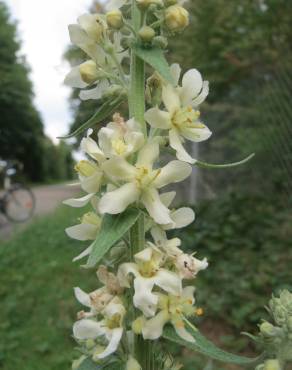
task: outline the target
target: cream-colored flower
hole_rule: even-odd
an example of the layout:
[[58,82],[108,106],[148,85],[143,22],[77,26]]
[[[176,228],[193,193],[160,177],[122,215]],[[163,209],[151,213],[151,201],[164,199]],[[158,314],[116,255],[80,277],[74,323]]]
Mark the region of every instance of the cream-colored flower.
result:
[[93,194],[99,192],[101,184],[102,184],[103,176],[103,172],[100,167],[98,163],[91,161],[85,160],[81,160],[75,165],[75,169],[78,173],[81,187],[83,190],[90,194]]
[[[184,139],[187,139],[196,142],[207,140],[211,136],[211,132],[199,119],[201,113],[195,108],[205,100],[209,89],[207,81],[203,81],[200,73],[196,69],[192,69],[185,73],[182,79],[182,86],[175,87],[169,84],[164,85],[162,89],[162,100],[167,111],[163,111],[156,107],[149,109],[145,114],[145,119],[152,127],[169,131],[169,138],[170,146],[175,150],[178,159],[194,164],[196,160],[191,157],[186,151],[183,146]],[[178,83],[181,71],[179,65],[172,65],[172,73],[176,84]]]
[[76,339],[80,340],[95,339],[102,336],[105,337],[108,342],[107,346],[103,352],[98,351],[94,356],[95,360],[104,358],[110,355],[115,352],[118,348],[121,339],[123,334],[123,321],[126,311],[124,306],[122,302],[119,297],[114,297],[110,302],[101,312],[103,319],[100,321],[96,321],[92,319],[85,318],[78,321],[74,324],[73,329],[73,334]]
[[108,158],[116,156],[121,156],[125,158],[141,149],[144,143],[144,136],[140,129],[139,124],[133,119],[126,121],[117,113],[113,117],[113,122],[109,123],[107,126],[100,129],[98,134],[99,140],[99,144],[104,155]]
[[109,0],[106,4],[105,9],[106,7],[106,11],[109,11],[121,8],[123,6],[129,3],[129,0]]
[[134,287],[135,293],[133,299],[134,306],[141,310],[146,317],[149,317],[155,314],[158,302],[158,295],[152,292],[154,285],[169,293],[176,295],[180,295],[182,288],[180,277],[176,274],[163,268],[164,258],[164,254],[156,248],[148,247],[134,256],[136,263],[124,263],[119,267],[117,276],[122,287],[130,288],[130,282],[129,275],[134,274]]
[[165,324],[170,322],[179,336],[183,339],[190,342],[195,342],[195,340],[185,328],[184,319],[182,318],[194,315],[195,311],[194,304],[194,294],[195,288],[191,286],[187,286],[182,291],[180,295],[176,295],[168,294],[170,295],[157,294],[158,298],[158,307],[159,311],[157,315],[146,321],[142,327],[142,334],[144,338],[153,340],[158,339],[162,335]]
[[191,168],[188,164],[178,161],[172,161],[162,168],[154,169],[153,165],[159,154],[159,143],[152,141],[146,144],[139,152],[135,166],[131,164],[121,157],[114,157],[104,163],[102,167],[108,177],[117,182],[122,183],[116,190],[109,192],[103,195],[99,203],[99,210],[101,214],[105,213],[116,214],[123,212],[129,205],[137,201],[141,202],[155,221],[160,224],[168,224],[172,223],[169,209],[162,203],[157,190],[171,183],[180,182],[189,176],[191,172]]
[[98,232],[99,232],[101,225],[101,218],[94,212],[89,212],[85,214],[84,214],[80,220],[80,224],[75,225],[67,228],[65,230],[68,236],[74,239],[81,240],[79,241],[91,240],[95,240]]

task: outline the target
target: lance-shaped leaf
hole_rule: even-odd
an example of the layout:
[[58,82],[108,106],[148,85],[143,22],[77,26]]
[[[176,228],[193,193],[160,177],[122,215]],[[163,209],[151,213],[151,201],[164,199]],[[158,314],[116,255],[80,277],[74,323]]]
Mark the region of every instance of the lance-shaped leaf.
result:
[[86,267],[94,267],[96,263],[98,263],[114,244],[120,240],[124,235],[134,224],[137,220],[140,215],[140,210],[131,208],[120,214],[114,215],[106,214],[103,218],[101,229],[92,245],[92,248]]
[[100,107],[92,117],[73,132],[65,136],[61,137],[58,138],[62,139],[66,139],[71,138],[75,136],[77,136],[85,131],[90,128],[104,120],[106,118],[120,106],[124,99],[122,96],[119,96],[114,99],[108,100],[100,106]]
[[247,162],[252,159],[255,155],[254,153],[252,154],[240,161],[231,163],[223,164],[211,164],[197,160],[195,163],[196,166],[203,168],[224,168],[235,167],[243,164]]
[[193,343],[184,340],[176,334],[175,330],[171,326],[167,326],[164,331],[163,336],[164,338],[189,349],[195,351],[199,352],[208,357],[225,363],[231,363],[240,365],[245,366],[255,365],[260,361],[260,357],[254,358],[250,358],[233,354],[225,351],[219,348],[202,335],[199,331],[189,328],[190,334],[197,340]]
[[166,80],[172,84],[174,83],[173,79],[171,74],[169,65],[165,58],[163,50],[157,47],[153,47],[148,49],[138,45],[134,45],[132,51],[133,49],[134,54],[136,55],[150,65]]

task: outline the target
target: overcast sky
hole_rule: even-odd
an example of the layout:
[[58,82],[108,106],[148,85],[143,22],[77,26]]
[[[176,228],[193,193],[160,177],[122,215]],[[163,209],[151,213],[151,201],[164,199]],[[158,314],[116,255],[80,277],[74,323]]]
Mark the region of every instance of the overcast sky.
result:
[[22,53],[26,56],[28,63],[32,70],[31,77],[34,86],[35,98],[35,103],[42,116],[45,127],[45,131],[55,142],[55,138],[67,132],[70,121],[70,114],[68,101],[68,97],[70,90],[63,85],[64,76],[69,69],[68,65],[62,60],[63,53],[70,41],[68,36],[67,25],[71,23],[75,23],[78,16],[87,11],[93,0],[5,0],[9,7],[13,18],[19,22],[18,29],[18,33],[22,43]]

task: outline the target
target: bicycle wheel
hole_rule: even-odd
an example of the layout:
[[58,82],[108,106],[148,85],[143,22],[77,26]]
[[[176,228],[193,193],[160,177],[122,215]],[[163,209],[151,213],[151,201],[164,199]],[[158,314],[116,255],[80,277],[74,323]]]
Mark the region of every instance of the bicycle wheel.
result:
[[22,185],[17,184],[12,186],[12,188],[8,190],[4,198],[5,210],[5,214],[8,219],[13,222],[24,222],[31,218],[34,212],[35,204],[35,198],[31,190],[26,187]]

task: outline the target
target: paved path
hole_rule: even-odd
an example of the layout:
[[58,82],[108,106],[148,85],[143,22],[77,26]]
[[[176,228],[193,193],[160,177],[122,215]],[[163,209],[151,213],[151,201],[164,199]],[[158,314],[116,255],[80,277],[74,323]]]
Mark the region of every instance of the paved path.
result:
[[61,204],[62,200],[72,197],[80,192],[79,186],[73,185],[73,186],[65,184],[57,184],[59,185],[39,186],[32,189],[36,199],[36,205],[35,214],[32,219],[25,223],[16,225],[12,223],[8,222],[6,218],[0,214],[0,241],[7,239],[11,236],[12,232],[21,230],[30,222],[38,217],[46,214],[51,213]]

